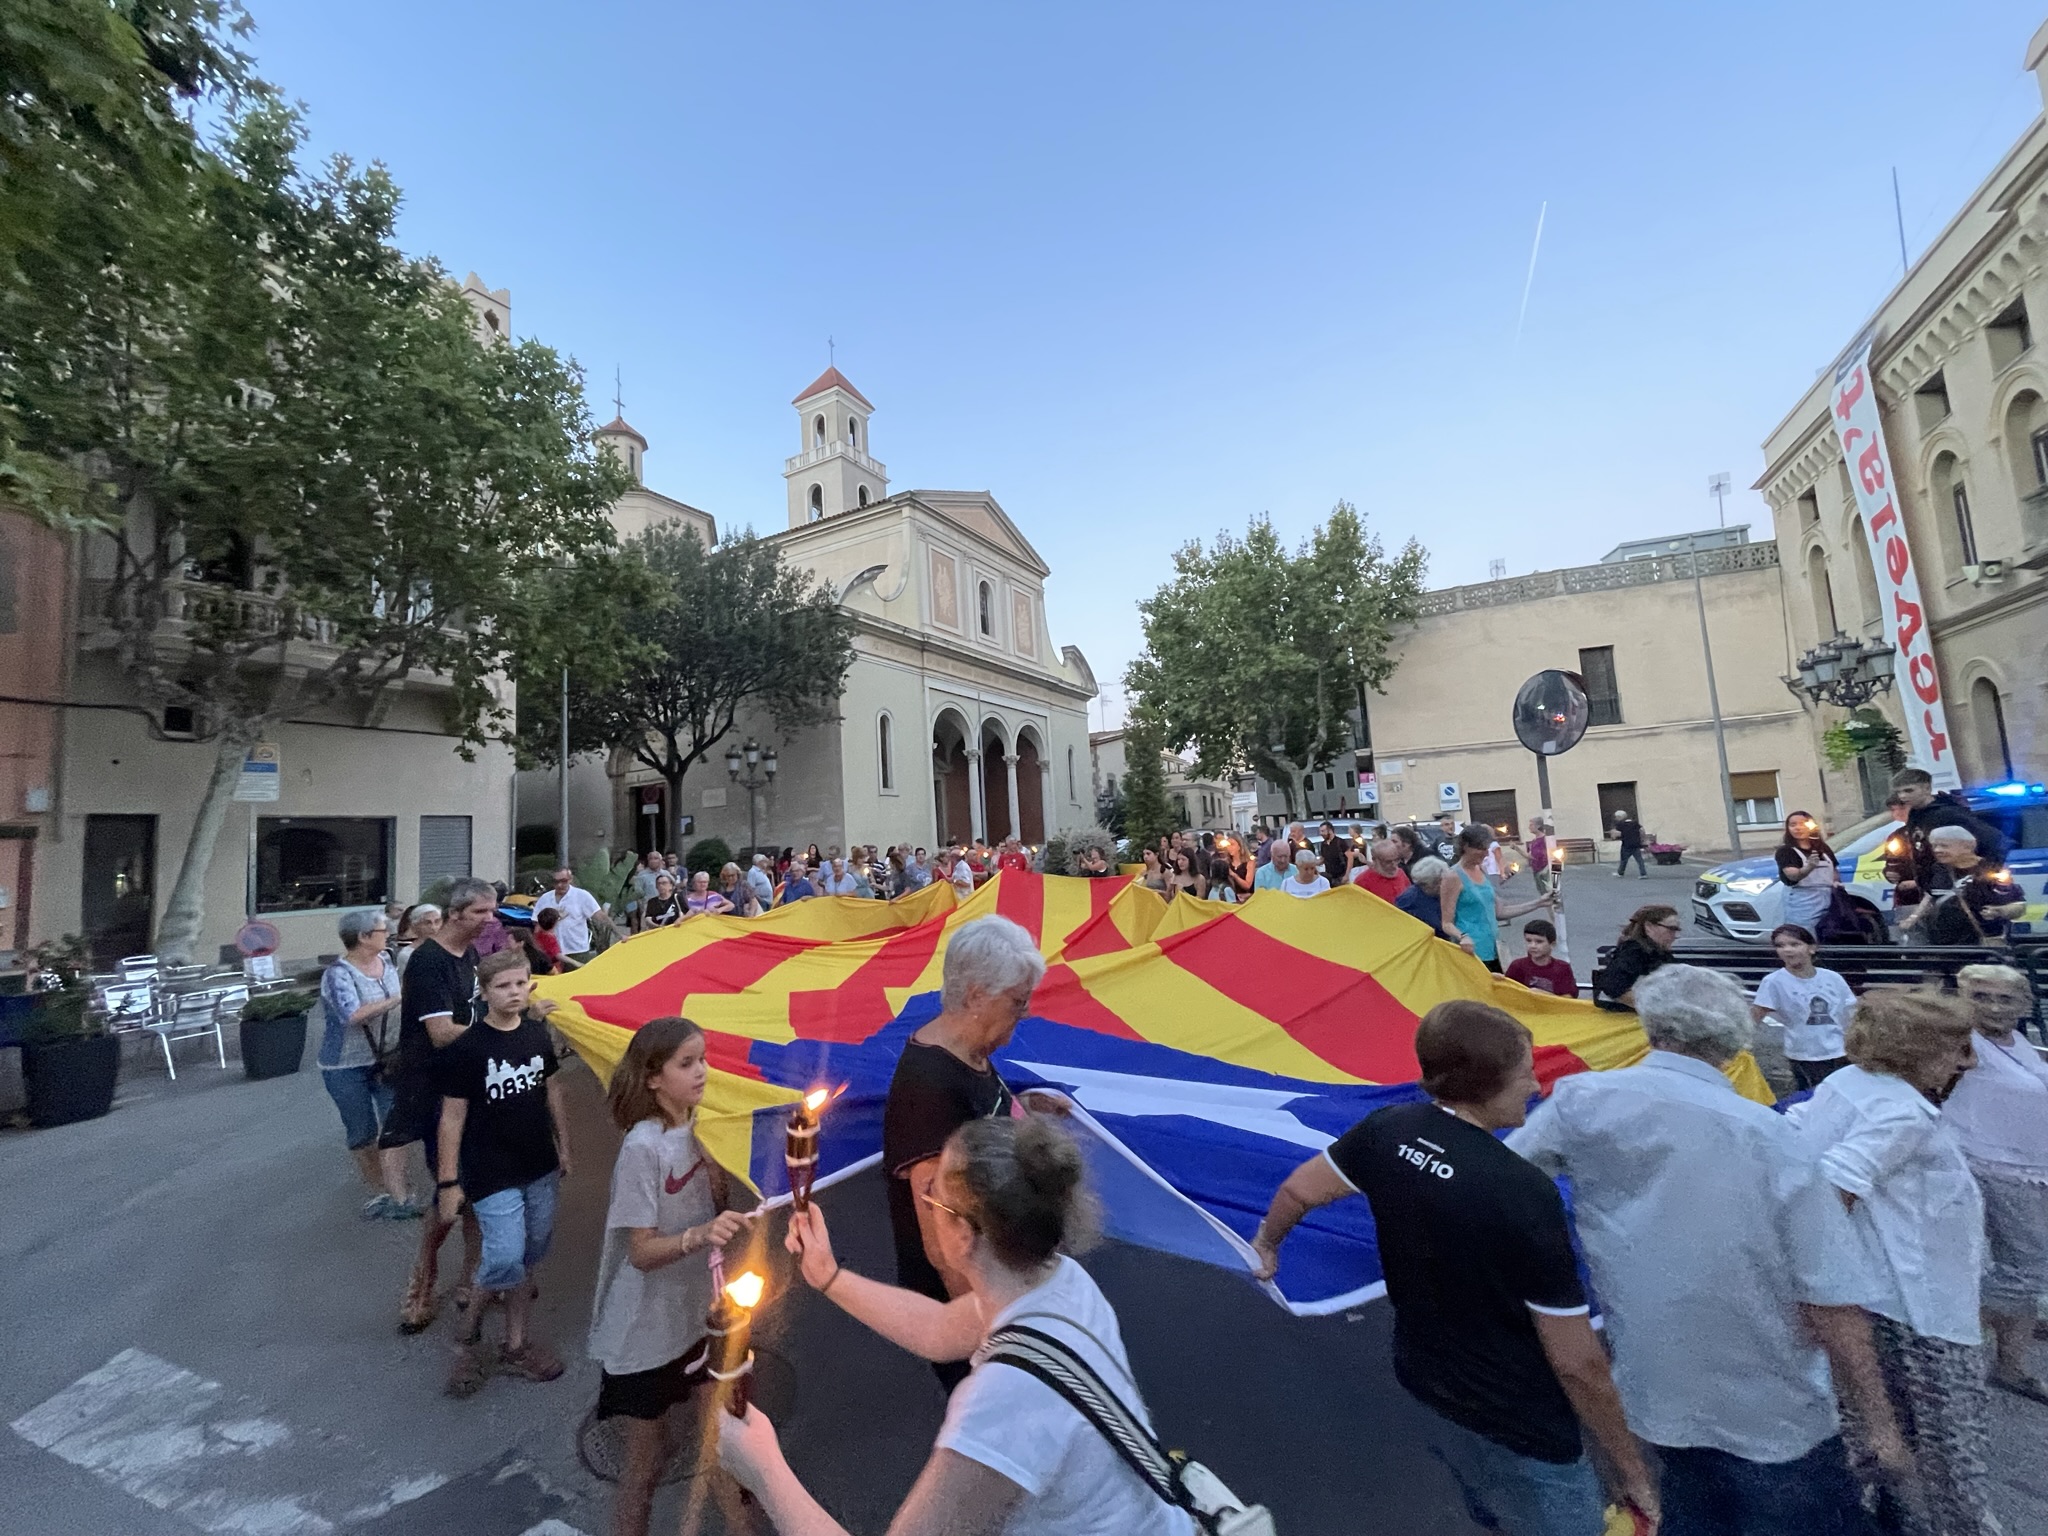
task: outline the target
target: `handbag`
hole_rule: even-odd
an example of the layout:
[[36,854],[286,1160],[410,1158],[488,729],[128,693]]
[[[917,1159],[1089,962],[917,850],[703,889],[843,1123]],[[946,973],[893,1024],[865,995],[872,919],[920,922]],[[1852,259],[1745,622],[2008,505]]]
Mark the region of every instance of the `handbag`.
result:
[[1275,1523],[1265,1506],[1246,1506],[1210,1470],[1179,1452],[1167,1452],[1122,1401],[1071,1349],[1046,1333],[1014,1323],[992,1334],[977,1357],[979,1362],[999,1362],[1027,1372],[1055,1391],[1089,1422],[1160,1499],[1189,1513],[1203,1531],[1213,1536],[1277,1536]]

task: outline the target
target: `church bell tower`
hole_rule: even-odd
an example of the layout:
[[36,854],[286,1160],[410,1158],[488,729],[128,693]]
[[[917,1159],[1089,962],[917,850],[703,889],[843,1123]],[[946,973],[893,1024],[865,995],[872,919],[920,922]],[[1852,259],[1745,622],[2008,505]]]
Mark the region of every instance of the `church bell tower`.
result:
[[836,367],[831,367],[793,400],[801,430],[799,453],[785,462],[785,477],[788,487],[789,526],[793,528],[865,507],[887,496],[886,467],[869,455],[869,422],[874,408]]

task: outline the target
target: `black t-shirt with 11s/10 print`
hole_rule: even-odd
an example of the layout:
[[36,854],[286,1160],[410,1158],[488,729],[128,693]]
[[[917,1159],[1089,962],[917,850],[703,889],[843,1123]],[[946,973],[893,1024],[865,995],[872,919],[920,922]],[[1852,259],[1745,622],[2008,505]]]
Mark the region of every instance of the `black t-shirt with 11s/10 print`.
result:
[[1558,1190],[1547,1176],[1489,1133],[1430,1102],[1384,1108],[1358,1123],[1326,1151],[1332,1165],[1372,1206],[1388,1298],[1394,1309],[1394,1369],[1403,1387],[1435,1412],[1521,1456],[1556,1463],[1575,1461],[1582,1449],[1578,1420],[1542,1349],[1533,1318],[1536,1312],[1566,1315],[1587,1311]]

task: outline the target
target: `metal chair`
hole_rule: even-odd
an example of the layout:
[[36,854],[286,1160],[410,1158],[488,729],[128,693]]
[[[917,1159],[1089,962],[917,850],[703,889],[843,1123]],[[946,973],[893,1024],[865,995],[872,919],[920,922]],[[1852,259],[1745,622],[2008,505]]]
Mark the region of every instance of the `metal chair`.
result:
[[168,1016],[149,1024],[162,1044],[167,1071],[171,1080],[177,1080],[171,1048],[172,1041],[210,1036],[215,1040],[218,1064],[225,1070],[225,1053],[220,1021],[219,995],[211,992],[194,992],[175,998]]
[[116,963],[116,968],[123,981],[133,981],[156,977],[162,969],[159,957],[149,954],[121,958]]

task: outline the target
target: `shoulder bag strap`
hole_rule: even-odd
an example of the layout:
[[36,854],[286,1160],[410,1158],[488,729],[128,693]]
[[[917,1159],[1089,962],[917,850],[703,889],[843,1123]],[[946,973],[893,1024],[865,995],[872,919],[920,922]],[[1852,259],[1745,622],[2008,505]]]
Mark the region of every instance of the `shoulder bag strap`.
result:
[[1009,1365],[1036,1377],[1066,1400],[1109,1444],[1159,1498],[1178,1509],[1189,1509],[1175,1474],[1175,1466],[1146,1429],[1094,1372],[1062,1343],[1039,1330],[1010,1325],[991,1336],[981,1359]]

